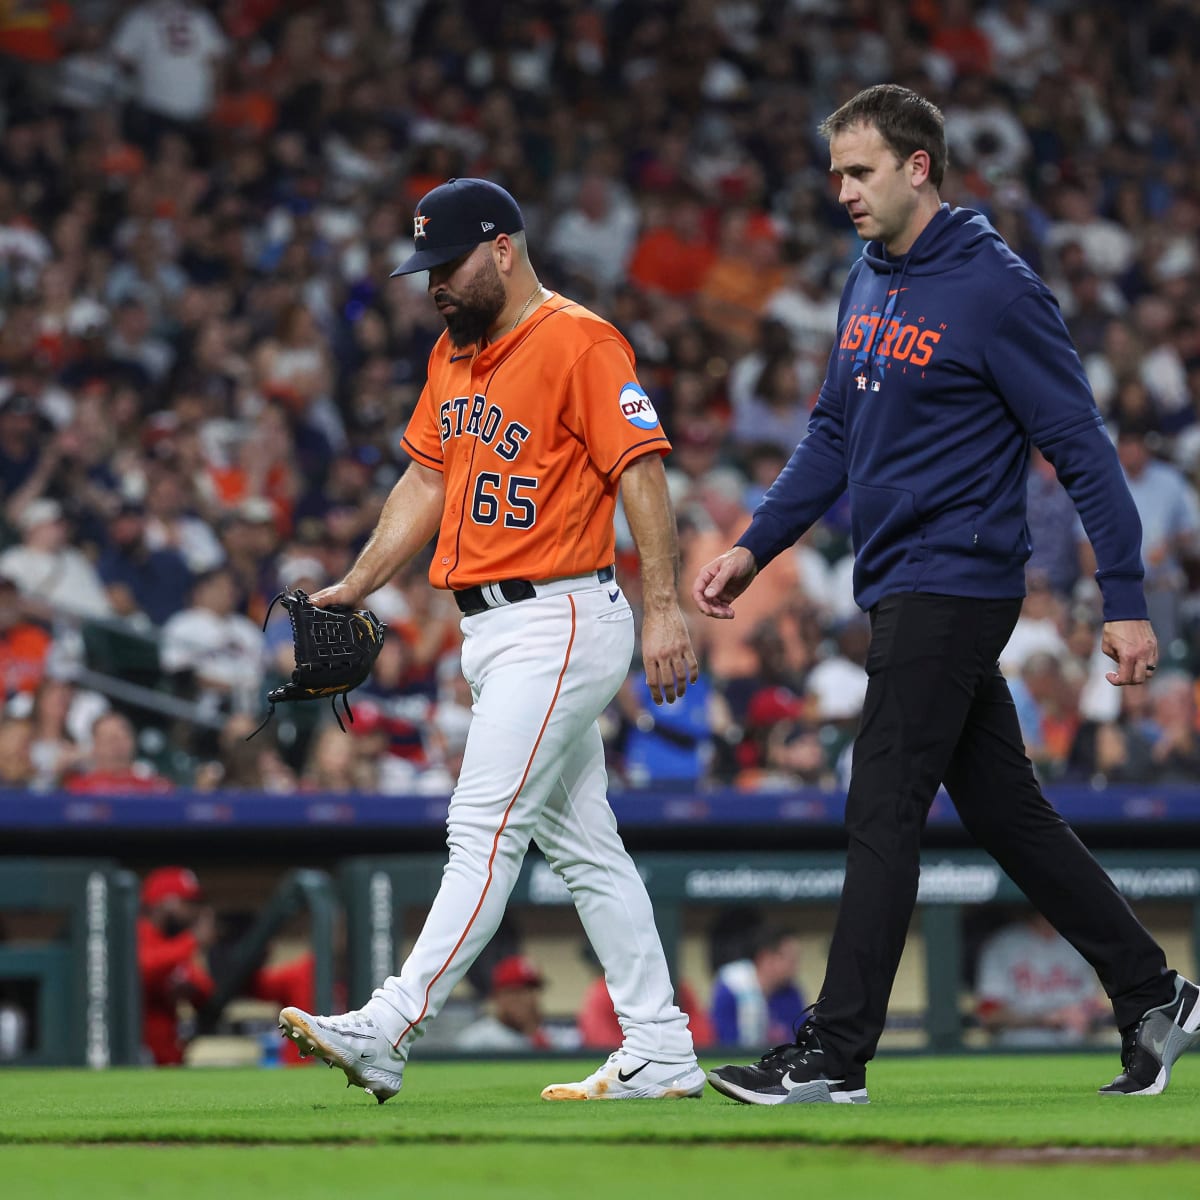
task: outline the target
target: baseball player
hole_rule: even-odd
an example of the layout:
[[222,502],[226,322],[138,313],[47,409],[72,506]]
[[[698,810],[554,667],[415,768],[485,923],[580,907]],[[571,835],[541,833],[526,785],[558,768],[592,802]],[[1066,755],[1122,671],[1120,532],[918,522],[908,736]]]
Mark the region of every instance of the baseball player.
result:
[[640,556],[645,609],[641,651],[654,702],[672,702],[697,680],[697,664],[676,598],[677,541],[661,458],[670,449],[651,402],[636,380],[633,350],[614,327],[574,302],[542,288],[529,261],[521,211],[507,191],[483,179],[453,179],[425,194],[415,211],[414,252],[393,275],[428,271],[428,291],[448,327],[430,355],[428,379],[402,441],[413,462],[391,492],[369,542],[343,581],[314,595],[315,603],[359,604],[438,534],[429,576],[434,587],[451,589],[463,616],[462,669],[473,695],[473,720],[447,819],[449,860],[427,920],[399,976],[387,978],[361,1010],[330,1018],[286,1007],[279,1016],[284,1035],[334,1064],[381,1103],[399,1092],[410,1049],[497,928],[531,838],[566,884],[605,972],[625,1041],[596,1072],[580,1082],[551,1085],[541,1093],[548,1101],[698,1096],[704,1088],[685,1017],[676,1005],[647,892],[619,836],[608,801],[599,716],[625,678],[634,642],[634,619],[614,573],[614,512],[618,489]]

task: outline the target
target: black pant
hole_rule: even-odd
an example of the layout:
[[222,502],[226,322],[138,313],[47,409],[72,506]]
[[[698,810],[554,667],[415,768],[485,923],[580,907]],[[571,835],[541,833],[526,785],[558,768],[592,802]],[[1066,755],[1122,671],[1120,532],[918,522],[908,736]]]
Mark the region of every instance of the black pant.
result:
[[1095,969],[1112,1003],[1118,1026],[1125,1026],[1174,994],[1163,953],[1089,852],[1044,798],[1025,752],[1013,701],[997,662],[1019,616],[1020,600],[982,600],[908,592],[883,599],[871,612],[872,634],[867,665],[869,683],[854,753],[845,819],[849,842],[846,876],[821,995],[814,1016],[829,1063],[840,1070],[866,1063],[875,1054],[917,893],[921,831],[939,786],[943,782],[967,831],[992,856],[1032,902]]

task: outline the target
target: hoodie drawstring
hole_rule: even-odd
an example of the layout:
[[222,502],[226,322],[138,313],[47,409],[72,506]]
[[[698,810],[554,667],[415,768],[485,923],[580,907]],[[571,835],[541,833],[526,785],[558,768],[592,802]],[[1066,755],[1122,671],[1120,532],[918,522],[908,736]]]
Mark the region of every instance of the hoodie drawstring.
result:
[[886,336],[886,331],[895,311],[908,265],[908,255],[901,260],[898,272],[894,268],[889,276],[886,303],[878,325],[868,347],[868,354],[865,374],[869,381],[874,379],[873,372],[879,349]]

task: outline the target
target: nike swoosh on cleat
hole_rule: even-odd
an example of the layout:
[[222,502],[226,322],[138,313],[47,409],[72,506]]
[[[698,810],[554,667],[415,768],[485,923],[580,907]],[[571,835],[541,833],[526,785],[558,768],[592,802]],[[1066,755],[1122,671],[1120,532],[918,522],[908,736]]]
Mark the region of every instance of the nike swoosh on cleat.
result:
[[618,1069],[618,1078],[622,1083],[626,1083],[641,1072],[649,1065],[649,1061],[642,1063],[641,1066],[627,1074]]
[[[813,1080],[794,1080],[789,1072],[780,1079],[780,1086],[790,1089],[802,1086],[806,1083],[817,1082]],[[823,1082],[831,1086],[845,1083],[844,1079],[823,1078],[818,1082]]]

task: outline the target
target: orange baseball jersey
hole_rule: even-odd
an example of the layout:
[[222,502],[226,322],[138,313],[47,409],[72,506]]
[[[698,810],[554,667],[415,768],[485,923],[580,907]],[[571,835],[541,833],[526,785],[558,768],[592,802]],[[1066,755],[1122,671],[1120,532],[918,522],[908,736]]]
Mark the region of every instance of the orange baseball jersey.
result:
[[613,325],[569,299],[554,294],[513,331],[487,346],[456,349],[444,333],[430,355],[428,379],[401,442],[415,462],[443,473],[446,499],[429,579],[435,587],[456,589],[508,579],[548,580],[587,573],[613,563],[615,548],[613,520],[620,474],[629,463],[649,451],[664,455],[671,449],[651,402],[637,381],[633,349]]

